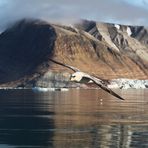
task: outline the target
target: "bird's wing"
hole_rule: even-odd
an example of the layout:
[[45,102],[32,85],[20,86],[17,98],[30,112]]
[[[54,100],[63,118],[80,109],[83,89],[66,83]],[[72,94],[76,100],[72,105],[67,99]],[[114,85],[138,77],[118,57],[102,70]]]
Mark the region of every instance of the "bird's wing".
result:
[[90,75],[102,81],[102,84],[106,85],[110,84],[110,81],[108,80],[95,75],[94,73]]
[[[122,100],[125,100],[123,98],[110,89],[103,84],[104,83],[106,83],[102,80],[99,80],[98,78],[91,76],[87,74],[86,73],[86,77],[90,79],[97,85],[101,88],[109,93],[114,96]],[[66,64],[64,64],[60,62],[56,61],[52,59],[49,60],[57,64],[68,68],[74,71],[75,72],[80,72],[80,70],[72,66],[70,66]]]
[[54,59],[48,59],[51,61],[57,64],[68,68],[74,71],[75,72],[81,71],[80,70],[72,66],[62,63],[58,61],[52,60]]
[[107,92],[116,97],[119,99],[124,100],[124,98],[123,98],[117,94],[109,88],[105,86],[102,82],[104,81],[102,80],[100,80],[94,77],[90,77],[91,80],[102,89]]

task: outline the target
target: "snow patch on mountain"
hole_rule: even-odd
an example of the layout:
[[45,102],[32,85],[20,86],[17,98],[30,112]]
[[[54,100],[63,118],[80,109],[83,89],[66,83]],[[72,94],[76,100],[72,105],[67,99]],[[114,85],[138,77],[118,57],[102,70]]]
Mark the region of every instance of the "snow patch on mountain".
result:
[[116,24],[114,26],[119,30],[120,29],[120,25]]
[[127,32],[128,36],[131,36],[132,34],[130,27],[127,27]]

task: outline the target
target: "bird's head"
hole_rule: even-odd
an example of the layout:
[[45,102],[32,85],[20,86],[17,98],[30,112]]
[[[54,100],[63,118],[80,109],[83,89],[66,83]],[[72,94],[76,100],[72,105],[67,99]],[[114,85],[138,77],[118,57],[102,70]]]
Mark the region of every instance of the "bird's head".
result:
[[70,81],[79,82],[80,82],[83,77],[84,74],[81,72],[76,72],[72,74],[70,78]]

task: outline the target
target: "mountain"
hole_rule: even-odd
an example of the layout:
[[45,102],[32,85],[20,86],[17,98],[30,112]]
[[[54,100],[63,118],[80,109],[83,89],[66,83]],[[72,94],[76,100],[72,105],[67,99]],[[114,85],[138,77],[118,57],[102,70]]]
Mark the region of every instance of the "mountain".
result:
[[94,21],[82,20],[80,22],[73,25],[67,26],[57,24],[53,24],[39,20],[28,20],[26,19],[19,21],[0,34],[0,87],[13,87],[26,86],[30,87],[34,86],[49,87],[59,87],[57,86],[66,87],[74,84],[68,82],[70,70],[64,67],[58,65],[50,61],[50,58],[78,68],[85,72],[107,79],[123,78],[140,79],[148,79],[148,29],[143,26],[129,26],[116,24],[100,23]]

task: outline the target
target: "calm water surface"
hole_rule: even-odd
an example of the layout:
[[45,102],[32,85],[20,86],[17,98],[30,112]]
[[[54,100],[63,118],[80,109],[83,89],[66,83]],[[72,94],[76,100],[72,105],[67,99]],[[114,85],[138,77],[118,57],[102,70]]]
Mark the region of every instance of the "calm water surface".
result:
[[31,90],[0,90],[0,148],[25,148],[29,147],[40,148],[102,148],[148,148],[148,90],[115,90],[127,100],[121,101],[113,97],[101,90],[77,90],[73,89],[66,92],[55,91],[55,92],[38,93]]

